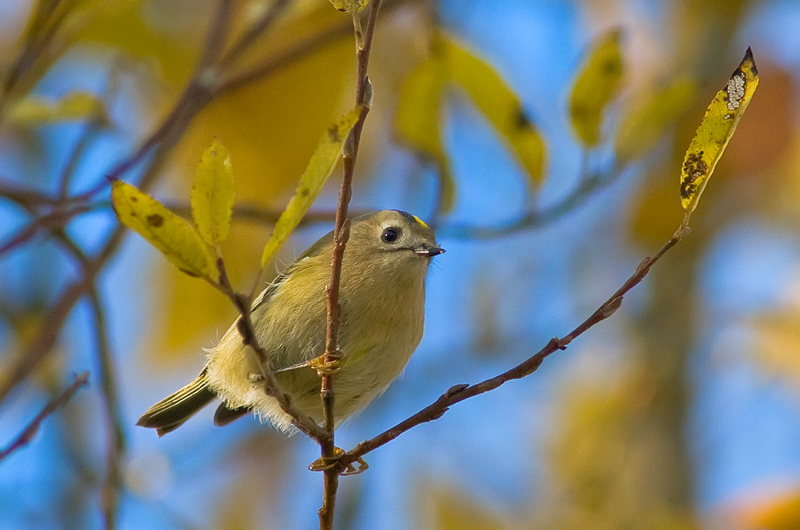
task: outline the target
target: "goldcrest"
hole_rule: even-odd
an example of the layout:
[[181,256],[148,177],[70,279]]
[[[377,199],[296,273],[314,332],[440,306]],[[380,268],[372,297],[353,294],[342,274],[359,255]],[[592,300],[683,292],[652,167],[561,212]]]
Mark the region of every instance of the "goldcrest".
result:
[[[340,309],[339,350],[343,354],[334,381],[336,426],[365,407],[385,390],[401,372],[421,340],[424,324],[425,280],[431,259],[445,251],[437,245],[433,231],[417,217],[401,211],[384,210],[353,218],[350,228],[350,235],[343,258],[339,296]],[[320,378],[316,369],[306,364],[323,354],[325,344],[327,300],[326,287],[330,280],[333,237],[330,232],[313,244],[259,295],[252,307],[252,318],[258,342],[269,355],[280,387],[291,394],[295,407],[318,423],[322,422],[323,414],[320,396]],[[226,425],[252,412],[284,431],[292,431],[291,417],[282,410],[275,399],[265,394],[255,353],[245,346],[234,322],[216,346],[208,351],[208,362],[194,381],[151,407],[136,424],[155,429],[160,436],[172,431],[217,397],[222,400],[213,418],[216,425]]]

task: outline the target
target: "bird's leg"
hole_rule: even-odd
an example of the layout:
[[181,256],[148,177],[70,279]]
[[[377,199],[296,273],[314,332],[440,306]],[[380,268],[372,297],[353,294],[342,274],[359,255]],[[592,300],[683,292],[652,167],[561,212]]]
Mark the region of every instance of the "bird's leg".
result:
[[343,355],[339,350],[328,354],[330,361],[326,362],[324,354],[304,362],[275,370],[275,374],[300,368],[311,368],[315,369],[320,377],[324,376],[335,375],[341,371],[341,360]]

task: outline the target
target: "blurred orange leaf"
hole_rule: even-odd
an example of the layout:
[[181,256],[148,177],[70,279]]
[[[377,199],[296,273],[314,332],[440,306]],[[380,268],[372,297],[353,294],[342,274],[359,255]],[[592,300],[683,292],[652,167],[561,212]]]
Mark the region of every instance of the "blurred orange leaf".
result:
[[741,516],[736,515],[743,523],[740,528],[750,530],[795,530],[800,528],[800,490],[795,490],[769,500],[754,507],[745,509]]

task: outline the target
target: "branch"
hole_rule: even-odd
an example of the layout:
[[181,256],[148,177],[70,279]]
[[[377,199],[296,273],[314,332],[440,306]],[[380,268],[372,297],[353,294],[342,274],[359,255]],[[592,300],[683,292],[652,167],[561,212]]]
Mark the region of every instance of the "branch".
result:
[[[231,76],[220,84],[218,94],[224,93],[238,89],[245,85],[272,74],[284,67],[312,54],[331,42],[346,38],[353,33],[353,24],[347,20],[339,24],[332,25],[307,39],[294,44],[282,51],[272,56],[266,58],[263,62]],[[391,10],[395,8],[419,0],[386,0],[383,7],[384,11]]]
[[520,231],[536,228],[552,223],[578,208],[597,190],[607,187],[621,176],[626,167],[614,167],[607,172],[581,174],[577,186],[570,192],[551,205],[525,212],[519,218],[501,225],[491,227],[468,224],[459,224],[437,223],[435,219],[430,224],[438,234],[451,238],[476,239],[493,239],[507,236]]
[[253,45],[275,21],[282,12],[289,4],[289,0],[276,0],[262,15],[259,19],[255,21],[252,25],[223,57],[220,61],[220,66],[224,67],[232,64],[248,51]]
[[[118,502],[118,492],[122,479],[121,464],[126,445],[116,383],[114,377],[117,372],[114,363],[108,336],[108,327],[105,312],[96,286],[92,282],[89,297],[94,323],[97,357],[101,383],[100,387],[106,422],[107,438],[106,463],[106,474],[101,494],[104,529],[112,529],[116,527],[116,518]],[[62,230],[56,230],[55,234],[60,243],[68,250],[79,263],[87,275],[91,275],[92,266],[91,262],[82,249]]]
[[113,375],[117,372],[112,356],[108,337],[106,316],[98,293],[94,288],[90,293],[90,298],[94,320],[98,364],[100,365],[101,392],[106,423],[107,439],[106,462],[106,474],[101,493],[101,505],[105,529],[112,529],[116,527],[116,518],[120,486],[122,482],[122,471],[121,466],[126,444],[123,428],[116,382]]
[[[381,5],[381,0],[372,0],[367,27],[362,39],[359,14],[353,14],[356,45],[357,66],[356,105],[363,105],[360,116],[346,142],[343,152],[343,177],[337,207],[331,268],[331,279],[326,289],[327,303],[326,341],[323,361],[325,365],[329,365],[341,359],[341,354],[338,349],[338,337],[340,321],[339,289],[340,285],[342,263],[349,234],[348,208],[352,193],[352,183],[361,134],[372,99],[372,87],[367,75],[370,55],[377,18]],[[321,373],[321,385],[320,390],[324,419],[324,428],[330,437],[330,442],[321,444],[321,458],[325,461],[334,457],[335,404],[334,377],[332,373]],[[332,530],[339,475],[333,466],[324,471],[324,490],[323,505],[318,512],[321,530]]]
[[308,416],[303,413],[292,404],[292,395],[282,390],[275,376],[270,357],[265,349],[259,344],[251,316],[251,309],[253,300],[249,297],[234,291],[229,281],[223,260],[219,257],[216,262],[220,277],[218,282],[209,281],[209,283],[229,298],[233,303],[241,315],[237,323],[237,329],[242,337],[243,344],[252,348],[256,355],[263,380],[265,393],[275,399],[284,411],[293,418],[293,424],[302,432],[320,444],[327,443],[330,435]]
[[38,431],[43,421],[50,415],[72,398],[75,393],[82,387],[88,384],[89,371],[86,371],[76,377],[71,385],[58,395],[51,399],[43,409],[13,441],[4,449],[0,453],[0,462],[12,453],[21,448],[29,444]]
[[369,440],[362,442],[342,457],[335,466],[335,470],[340,473],[361,457],[393,440],[410,429],[424,423],[436,420],[443,416],[452,405],[495,389],[509,381],[525,377],[536,371],[547,357],[559,350],[564,350],[576,338],[597,324],[610,317],[621,305],[625,294],[642,281],[656,262],[668,251],[683,239],[690,231],[687,225],[688,219],[686,217],[680,227],[653,257],[646,257],[624,284],[589,317],[565,337],[551,339],[545,347],[518,365],[503,373],[474,385],[462,384],[451,387],[433,403],[400,423]]

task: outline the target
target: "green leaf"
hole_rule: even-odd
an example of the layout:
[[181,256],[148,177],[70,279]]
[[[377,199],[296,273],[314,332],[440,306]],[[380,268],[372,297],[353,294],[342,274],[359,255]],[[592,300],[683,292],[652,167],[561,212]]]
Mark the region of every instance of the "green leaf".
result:
[[680,195],[683,208],[690,213],[695,209],[698,201],[717,163],[721,157],[751,99],[759,81],[757,68],[750,48],[748,48],[743,59],[723,89],[718,92],[708,108],[695,136],[691,142],[683,162],[681,173]]
[[449,78],[464,89],[477,107],[485,116],[496,130],[503,136],[533,183],[537,185],[541,184],[543,178],[545,158],[545,146],[543,138],[523,109],[520,99],[512,89],[490,63],[477,56],[447,34],[439,34],[435,45],[441,50]]
[[603,112],[608,103],[616,96],[623,76],[623,60],[620,46],[621,30],[614,30],[598,38],[588,56],[573,86],[569,101],[569,112],[572,126],[580,141],[588,148],[596,146],[600,140]]
[[17,101],[9,108],[5,121],[20,126],[36,126],[48,123],[67,121],[90,120],[101,120],[106,121],[106,115],[103,101],[93,94],[82,91],[73,91],[54,102],[35,95],[29,95]]
[[269,262],[274,254],[288,238],[315,200],[333,170],[342,150],[344,143],[364,110],[363,106],[357,106],[346,114],[337,122],[331,125],[320,139],[317,147],[301,177],[295,196],[291,199],[287,207],[278,219],[273,232],[264,249],[261,262],[262,268]]
[[189,222],[173,213],[158,201],[133,186],[122,181],[117,180],[112,182],[111,200],[116,214],[120,222],[138,233],[152,245],[162,252],[170,262],[189,275],[212,279],[215,275],[214,258],[198,233]]
[[208,245],[217,246],[227,238],[229,232],[234,200],[234,180],[229,151],[215,138],[211,146],[204,151],[197,169],[191,195],[191,204],[193,218],[200,234]]

